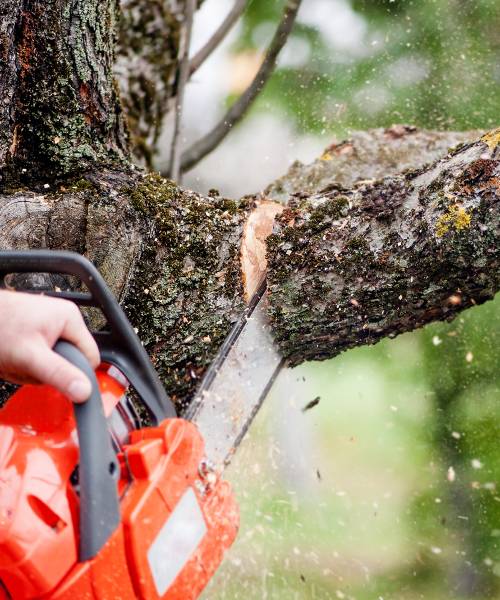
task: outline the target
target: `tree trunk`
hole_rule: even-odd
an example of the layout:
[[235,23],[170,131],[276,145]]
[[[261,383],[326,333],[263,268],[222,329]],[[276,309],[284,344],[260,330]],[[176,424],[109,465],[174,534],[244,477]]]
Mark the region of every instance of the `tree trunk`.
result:
[[333,356],[344,349],[415,328],[433,319],[450,318],[459,310],[492,297],[498,288],[498,194],[499,170],[498,132],[466,144],[448,154],[448,147],[470,139],[468,134],[421,132],[403,126],[355,135],[351,141],[331,146],[313,166],[294,165],[288,174],[259,195],[236,200],[224,199],[215,193],[207,197],[180,188],[172,182],[134,167],[129,161],[121,111],[111,72],[116,6],[114,0],[8,0],[1,16],[2,68],[0,90],[0,166],[3,179],[0,200],[0,248],[65,248],[84,253],[97,265],[126,310],[157,367],[167,389],[179,406],[185,406],[245,303],[255,265],[257,272],[266,266],[258,250],[280,202],[285,207],[267,244],[271,318],[277,342],[291,363]]
[[121,107],[113,77],[115,22],[117,18],[117,6],[115,0],[8,0],[2,3],[0,50],[3,60],[0,69],[0,173],[3,185],[34,184],[93,168],[98,164],[126,160],[128,152]]

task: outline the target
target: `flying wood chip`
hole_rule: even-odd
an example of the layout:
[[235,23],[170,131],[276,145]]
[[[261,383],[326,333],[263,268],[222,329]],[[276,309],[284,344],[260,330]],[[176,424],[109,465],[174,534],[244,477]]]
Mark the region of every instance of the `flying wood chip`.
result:
[[321,398],[319,397],[321,396],[317,396],[303,407],[302,412],[305,412],[313,408],[319,404]]

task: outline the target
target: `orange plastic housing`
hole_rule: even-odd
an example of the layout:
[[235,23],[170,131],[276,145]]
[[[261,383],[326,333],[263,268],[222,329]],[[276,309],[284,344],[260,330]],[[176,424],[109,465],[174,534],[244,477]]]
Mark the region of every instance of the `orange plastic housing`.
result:
[[[0,414],[0,598],[78,600],[98,599],[107,600],[191,600],[197,598],[221,562],[224,554],[236,537],[239,521],[238,508],[229,484],[203,468],[204,442],[194,425],[182,419],[166,419],[159,426],[132,431],[128,442],[117,455],[121,466],[120,492],[121,523],[97,556],[88,562],[78,563],[78,536],[79,496],[70,478],[78,462],[78,441],[71,403],[54,389],[44,386],[25,386],[13,395]],[[110,415],[126,389],[102,367],[97,374],[106,414]]]

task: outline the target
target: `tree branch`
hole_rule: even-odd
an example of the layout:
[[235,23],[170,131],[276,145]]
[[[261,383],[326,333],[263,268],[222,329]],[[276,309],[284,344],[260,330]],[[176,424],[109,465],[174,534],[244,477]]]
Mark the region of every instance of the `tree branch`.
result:
[[299,160],[292,163],[288,172],[269,185],[261,194],[262,198],[287,204],[290,198],[297,194],[313,195],[330,185],[336,184],[345,188],[351,188],[360,180],[372,180],[396,175],[409,170],[419,169],[441,158],[457,145],[479,139],[485,131],[469,131],[463,132],[427,130],[407,125],[396,124],[390,127],[353,132],[348,139],[333,141],[316,160],[308,164],[302,164]]
[[431,321],[452,319],[458,311],[491,299],[500,287],[500,226],[499,211],[500,189],[500,130],[481,141],[460,146],[448,155],[425,168],[378,180],[361,180],[348,190],[334,183],[313,194],[298,194],[278,218],[273,235],[268,238],[268,281],[273,329],[282,352],[292,365],[307,360],[329,358],[351,347],[367,344],[417,328]]
[[183,153],[181,161],[181,169],[184,173],[194,167],[199,161],[216,148],[231,130],[243,117],[266,84],[274,69],[277,57],[284,45],[292,29],[302,0],[288,0],[284,10],[283,16],[265,56],[264,60],[257,74],[247,89],[231,107],[221,121],[205,136]]
[[[344,349],[408,331],[432,320],[453,318],[458,311],[491,298],[500,286],[500,225],[499,221],[500,131],[447,153],[450,141],[466,140],[468,135],[411,131],[394,138],[394,130],[357,134],[347,144],[337,144],[312,165],[296,166],[289,183],[295,187],[268,243],[268,278],[273,331],[282,351],[292,364],[308,359],[332,357]],[[85,253],[100,269],[125,308],[158,369],[167,390],[179,405],[187,405],[201,377],[245,305],[244,284],[247,274],[240,255],[253,244],[247,225],[261,205],[261,198],[245,198],[239,201],[189,192],[156,175],[146,175],[138,171],[97,171],[78,181],[69,182],[44,192],[25,190],[0,197],[0,248],[69,248]],[[336,170],[344,177],[352,162],[354,183],[340,187]],[[398,165],[393,156],[417,169],[402,175],[393,174]],[[384,167],[390,176],[377,181],[364,176]],[[425,167],[421,164],[441,153],[442,158]],[[313,183],[313,171],[319,174],[319,188]],[[331,172],[326,186],[323,165]],[[300,188],[300,170],[305,176]]]
[[205,61],[220,44],[228,33],[232,28],[243,13],[247,4],[247,0],[236,0],[234,5],[225,18],[204,46],[191,58],[189,68],[189,76],[193,75]]
[[181,146],[182,120],[182,116],[186,84],[189,76],[189,52],[194,14],[197,4],[196,0],[186,0],[184,36],[184,44],[182,57],[180,63],[177,90],[175,102],[176,106],[174,130],[172,139],[170,160],[169,177],[175,181],[179,181],[181,173],[180,168]]

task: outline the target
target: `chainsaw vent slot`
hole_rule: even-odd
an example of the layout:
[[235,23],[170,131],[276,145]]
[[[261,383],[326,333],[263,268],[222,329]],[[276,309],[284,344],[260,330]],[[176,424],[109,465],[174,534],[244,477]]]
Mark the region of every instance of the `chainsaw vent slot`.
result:
[[[74,276],[45,272],[13,272],[5,274],[0,282],[7,289],[30,293],[43,293],[57,297],[65,297],[69,295],[68,299],[72,299],[73,294],[77,300],[89,301],[91,298],[90,289],[78,278]],[[79,290],[77,293],[73,290]]]
[[61,531],[67,524],[44,502],[34,495],[28,495],[28,503],[33,511],[46,525],[55,531]]
[[74,490],[79,497],[80,492],[79,481],[79,470],[78,465],[77,465],[72,472],[70,476],[70,480],[69,480]]

